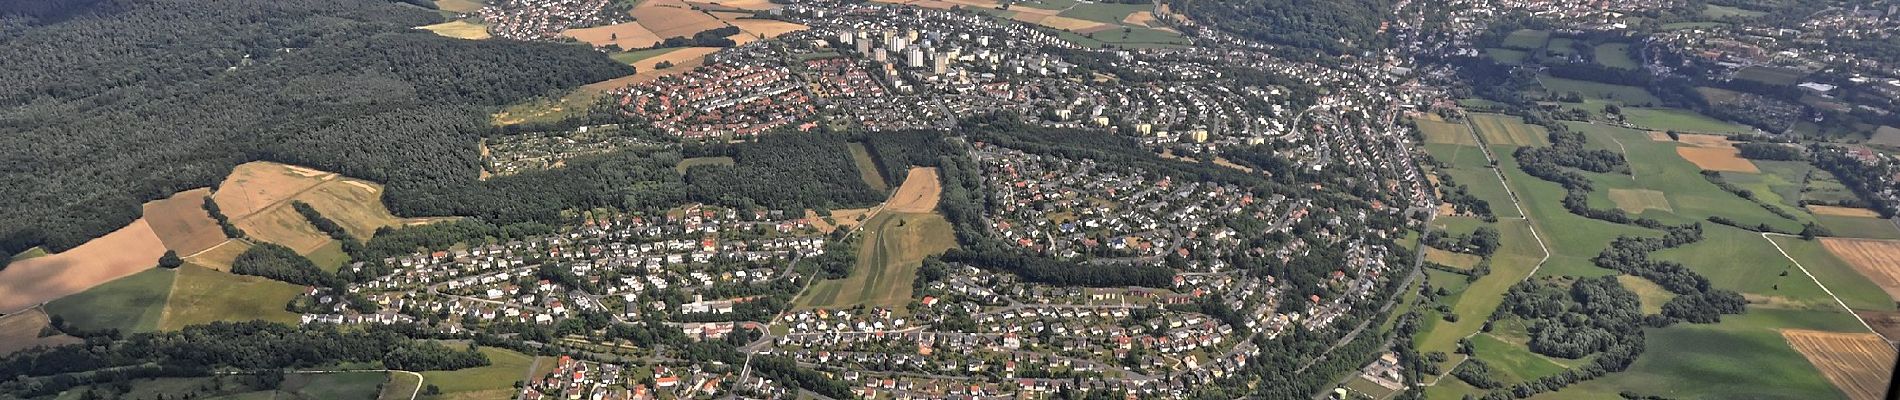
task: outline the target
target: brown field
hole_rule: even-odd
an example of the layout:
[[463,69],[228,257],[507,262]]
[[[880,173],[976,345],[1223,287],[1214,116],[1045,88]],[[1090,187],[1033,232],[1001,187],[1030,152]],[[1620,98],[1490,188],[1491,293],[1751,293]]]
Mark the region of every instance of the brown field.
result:
[[[1734,148],[1733,143],[1726,136],[1707,134],[1685,134],[1679,133],[1679,142],[1700,147],[1715,148],[1725,148],[1730,149]],[[1667,137],[1665,132],[1665,138]]]
[[1875,132],[1866,143],[1877,145],[1892,146],[1900,146],[1900,128],[1888,126],[1883,126],[1875,130]]
[[704,12],[692,9],[691,5],[681,0],[646,0],[630,12],[642,26],[660,38],[681,37],[690,37],[694,34],[706,30],[724,27],[726,23]]
[[163,243],[144,219],[138,219],[120,229],[60,253],[13,262],[0,272],[0,312],[19,310],[82,291],[97,285],[154,267],[166,250]]
[[1900,241],[1861,239],[1831,238],[1820,238],[1821,242],[1828,251],[1844,261],[1896,299],[1900,299]]
[[1113,27],[1111,25],[1098,22],[1059,16],[1048,16],[1037,23],[1045,26],[1060,30],[1064,30],[1080,32],[1088,32]]
[[274,207],[262,212],[252,214],[233,223],[246,233],[250,239],[277,244],[290,248],[301,254],[308,254],[331,240],[326,234],[320,231],[286,203],[280,207]]
[[1885,337],[1900,337],[1900,311],[1874,311],[1854,310],[1855,314],[1861,318],[1876,332]]
[[255,162],[239,165],[212,196],[227,217],[253,238],[285,246],[307,254],[331,240],[327,235],[318,230],[290,205],[292,200],[308,203],[326,217],[340,224],[353,236],[365,240],[378,228],[406,225],[406,221],[390,214],[381,201],[383,187],[370,182],[342,177],[337,174],[302,167],[266,162]]
[[44,337],[39,334],[50,324],[50,319],[43,310],[36,308],[25,311],[0,317],[0,356],[5,356],[18,351],[39,347],[52,347],[68,344],[83,343],[81,339],[59,333]]
[[1664,141],[1662,142],[1674,141],[1667,134],[1666,132],[1660,131],[1648,131],[1647,136],[1653,141]]
[[820,216],[814,211],[807,209],[805,216],[807,222],[824,233],[830,233],[839,229],[850,229],[862,223],[860,218],[868,220],[871,209],[859,209],[831,210],[831,218],[837,225],[825,222],[824,217]]
[[1145,27],[1152,27],[1156,26],[1155,22],[1155,18],[1152,12],[1148,11],[1139,11],[1130,14],[1123,19],[1122,23]]
[[228,240],[223,243],[202,252],[184,257],[188,262],[209,268],[222,271],[229,271],[232,263],[238,256],[251,247],[248,242],[241,240]]
[[936,168],[924,167],[914,167],[909,170],[905,181],[886,202],[884,208],[893,212],[916,213],[929,213],[935,209],[941,197],[941,185]]
[[805,25],[775,20],[759,19],[728,19],[729,23],[740,28],[744,33],[752,36],[770,39],[787,33],[809,29]]
[[705,6],[710,5],[734,9],[751,10],[758,11],[774,9],[781,7],[781,6],[770,2],[769,0],[710,0],[712,1],[690,2],[693,4]]
[[1609,189],[1608,194],[1609,199],[1620,209],[1629,213],[1638,214],[1648,209],[1654,209],[1674,212],[1667,198],[1661,191],[1641,189]]
[[1880,336],[1872,334],[1827,332],[1789,329],[1780,331],[1790,345],[1821,371],[1824,376],[1853,400],[1874,400],[1884,398],[1896,357],[1896,350]]
[[1807,205],[1806,207],[1813,213],[1821,215],[1846,216],[1851,217],[1880,218],[1880,215],[1875,211],[1863,208],[1816,205]]
[[1483,259],[1480,256],[1449,251],[1427,246],[1425,249],[1425,261],[1431,262],[1459,269],[1470,269],[1476,266]]
[[562,32],[563,36],[571,37],[598,47],[610,45],[616,45],[623,49],[636,49],[652,47],[665,39],[648,30],[638,22],[623,23],[589,28],[571,29]]
[[461,39],[478,40],[487,39],[491,37],[485,25],[470,22],[461,20],[457,20],[438,24],[422,26],[416,28],[430,31],[440,36]]
[[1739,156],[1739,151],[1732,148],[1693,147],[1677,147],[1677,151],[1680,156],[1705,170],[1753,173],[1759,173],[1759,169],[1750,161]]
[[218,224],[203,208],[204,198],[210,195],[209,188],[200,188],[177,193],[169,198],[146,203],[143,207],[143,214],[154,232],[169,249],[181,255],[194,254],[218,245],[227,239]]
[[[585,89],[597,92],[602,92],[625,87],[629,85],[651,81],[665,76],[683,73],[703,64],[705,56],[723,49],[715,47],[688,47],[678,49],[656,56],[638,61],[634,65],[638,70],[636,74],[595,83],[584,86]],[[663,69],[657,69],[653,67],[661,61],[668,61],[674,64],[673,68]]]
[[237,220],[284,202],[305,190],[311,189],[336,175],[311,169],[267,162],[253,162],[237,166],[220,185],[212,197],[227,218]]

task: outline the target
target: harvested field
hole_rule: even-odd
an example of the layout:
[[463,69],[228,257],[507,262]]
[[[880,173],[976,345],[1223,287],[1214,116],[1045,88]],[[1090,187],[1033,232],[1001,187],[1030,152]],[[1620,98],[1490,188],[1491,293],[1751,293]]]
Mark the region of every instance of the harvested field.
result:
[[237,166],[219,186],[219,190],[213,194],[213,198],[225,216],[234,220],[240,219],[288,200],[300,193],[316,186],[334,175],[308,169],[270,162],[253,162]]
[[1459,269],[1467,270],[1472,268],[1482,261],[1482,257],[1476,255],[1454,252],[1431,247],[1424,248],[1425,257],[1425,261],[1431,262]]
[[1638,189],[1613,189],[1608,190],[1608,196],[1612,202],[1616,204],[1617,208],[1626,212],[1634,214],[1639,214],[1648,209],[1653,209],[1674,212],[1668,200],[1664,193],[1656,190]]
[[[678,49],[659,55],[637,61],[631,64],[638,70],[636,74],[586,85],[584,89],[601,92],[625,87],[629,85],[651,81],[665,76],[683,73],[704,64],[705,56],[723,49],[715,47],[688,47]],[[669,62],[675,65],[667,69],[659,69],[655,66],[661,62]]]
[[1881,337],[1873,334],[1828,332],[1807,330],[1785,329],[1780,332],[1791,346],[1799,352],[1831,382],[1853,400],[1874,400],[1884,398],[1896,357],[1896,350]]
[[209,268],[227,272],[236,258],[251,246],[248,242],[240,240],[227,240],[227,241],[200,253],[185,256],[184,259],[188,262]]
[[908,172],[906,179],[893,195],[886,202],[884,208],[889,211],[904,213],[928,213],[935,209],[940,199],[941,193],[941,182],[936,168],[928,167],[913,167]]
[[1900,146],[1900,128],[1889,126],[1882,126],[1875,131],[1866,143],[1875,145],[1894,146]]
[[305,290],[300,286],[255,276],[241,276],[193,265],[187,265],[178,269],[178,274],[173,282],[169,297],[158,325],[160,330],[177,330],[189,326],[221,321],[239,321],[262,320],[284,323],[297,323],[297,314],[286,311],[284,305]]
[[665,40],[637,22],[627,22],[623,23],[589,28],[571,29],[561,32],[563,36],[570,37],[590,44],[596,47],[603,47],[609,45],[616,45],[623,49],[637,49],[651,47]]
[[713,0],[709,1],[689,2],[698,5],[702,5],[702,8],[715,8],[713,7],[704,7],[708,5],[732,9],[750,10],[759,11],[779,8],[781,6],[773,3],[768,0]]
[[1686,134],[1678,133],[1679,142],[1699,147],[1714,148],[1721,148],[1730,149],[1735,148],[1733,143],[1727,136],[1708,134]]
[[0,272],[0,312],[19,310],[86,290],[92,287],[154,267],[167,249],[145,219],[141,218],[120,229],[64,252],[13,262]]
[[808,223],[825,233],[830,233],[838,229],[849,229],[862,223],[862,220],[869,218],[870,209],[848,209],[844,210],[831,210],[831,222],[826,222],[824,218],[812,210],[806,210],[805,217]]
[[317,229],[290,205],[293,200],[307,203],[324,216],[336,222],[360,240],[367,240],[377,228],[407,225],[409,221],[393,216],[382,203],[383,188],[375,183],[343,177],[337,174],[302,167],[266,162],[254,162],[237,166],[212,196],[226,217],[253,238],[287,246],[305,255],[330,241],[330,237]]
[[195,254],[217,245],[227,239],[218,224],[203,208],[204,198],[210,195],[209,188],[200,188],[177,193],[169,198],[146,203],[143,208],[143,214],[154,232],[164,244],[166,248],[183,255]]
[[1155,27],[1159,25],[1155,23],[1155,18],[1152,12],[1148,11],[1141,11],[1132,13],[1123,19],[1122,22],[1126,24],[1148,27]]
[[382,202],[383,186],[374,183],[346,178],[342,178],[320,185],[297,196],[296,200],[308,203],[326,217],[333,220],[343,227],[350,235],[365,241],[371,237],[377,229],[384,227],[395,227],[405,225],[407,221],[390,213]]
[[1739,156],[1739,150],[1733,149],[1698,147],[1677,147],[1677,153],[1684,158],[1704,170],[1734,172],[1759,173],[1759,169],[1750,161]]
[[1854,310],[1855,314],[1861,318],[1876,332],[1885,337],[1893,338],[1900,337],[1900,312],[1894,311],[1874,311]]
[[477,40],[489,39],[491,36],[487,30],[487,26],[462,20],[457,20],[438,24],[422,26],[416,28],[429,31],[441,36],[460,39]]
[[301,254],[308,254],[331,240],[328,235],[320,231],[302,215],[286,203],[281,207],[275,207],[240,219],[234,218],[234,223],[252,239],[276,244],[291,248]]
[[1659,131],[1649,131],[1645,134],[1653,141],[1660,141],[1664,142],[1675,141],[1668,136],[1667,132]]
[[49,336],[39,336],[50,325],[50,317],[42,310],[36,308],[27,311],[4,316],[0,316],[0,357],[22,350],[38,347],[53,347],[68,344],[83,343],[82,339],[55,332]]
[[941,253],[955,245],[955,238],[949,223],[940,214],[928,213],[884,212],[868,221],[858,248],[855,266],[846,278],[816,282],[805,294],[794,301],[797,306],[805,308],[837,308],[857,306],[874,306],[901,310],[913,297],[912,285],[922,261],[925,257]]
[[1112,25],[1080,19],[1060,16],[1049,16],[1038,22],[1041,25],[1060,30],[1064,30],[1082,32],[1086,32],[1111,27]]
[[1826,249],[1840,259],[1846,262],[1862,275],[1888,293],[1891,298],[1900,299],[1900,241],[1859,239],[1829,238],[1821,238],[1821,242]]
[[660,38],[681,37],[692,37],[695,33],[726,26],[726,23],[702,11],[692,9],[692,5],[680,0],[646,0],[630,12],[642,26]]
[[806,25],[775,20],[763,19],[730,19],[726,21],[738,27],[746,34],[767,39],[774,38],[787,33],[809,29]]
[[1815,214],[1826,215],[1869,218],[1880,218],[1879,213],[1869,209],[1864,208],[1818,205],[1807,205],[1806,207]]
[[1468,125],[1461,123],[1452,123],[1427,120],[1416,120],[1415,123],[1422,134],[1426,143],[1457,144],[1474,146],[1478,145],[1476,137],[1472,133]]

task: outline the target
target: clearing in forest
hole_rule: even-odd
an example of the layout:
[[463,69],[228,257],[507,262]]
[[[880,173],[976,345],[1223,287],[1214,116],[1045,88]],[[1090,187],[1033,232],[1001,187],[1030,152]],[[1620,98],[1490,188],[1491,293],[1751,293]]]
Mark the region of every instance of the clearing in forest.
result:
[[304,201],[325,217],[333,221],[358,240],[366,240],[379,228],[404,226],[415,222],[434,221],[438,219],[404,219],[393,216],[382,203],[383,187],[377,184],[308,168],[268,162],[253,162],[237,166],[212,196],[223,214],[248,235],[257,240],[267,241],[295,249],[301,254],[308,254],[327,244],[332,238],[320,231],[292,206],[293,201]]
[[1780,331],[1791,346],[1817,367],[1826,378],[1853,400],[1874,400],[1884,398],[1896,357],[1896,350],[1878,335],[1861,333],[1845,333],[1789,329]]
[[463,20],[457,20],[448,22],[423,26],[416,28],[429,31],[441,36],[460,39],[477,40],[489,39],[491,36],[485,25],[475,23]]

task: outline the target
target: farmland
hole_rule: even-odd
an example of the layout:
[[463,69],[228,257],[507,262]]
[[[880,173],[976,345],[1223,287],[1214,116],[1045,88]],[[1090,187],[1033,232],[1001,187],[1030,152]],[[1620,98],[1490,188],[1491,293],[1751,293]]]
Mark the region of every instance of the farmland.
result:
[[1614,101],[1620,104],[1631,106],[1639,106],[1660,104],[1662,101],[1642,87],[1616,85],[1587,81],[1566,79],[1540,75],[1539,80],[1546,89],[1553,93],[1577,92],[1586,98]]
[[0,316],[0,357],[22,350],[38,347],[51,347],[82,342],[81,339],[59,333],[45,336],[40,335],[49,326],[50,318],[45,312],[39,309],[32,309],[27,311],[4,316]]
[[862,143],[848,143],[848,147],[856,167],[862,179],[875,190],[882,191],[887,191],[890,187],[886,180],[878,170],[868,151]]
[[1466,124],[1420,119],[1414,121],[1423,135],[1426,143],[1452,144],[1476,146],[1475,138]]
[[1560,392],[1541,395],[1535,399],[1592,399],[1615,398],[1619,392],[1625,391],[1676,398],[1826,399],[1840,396],[1828,381],[1781,337],[1779,329],[1794,328],[1833,331],[1865,331],[1844,313],[1765,309],[1752,309],[1746,314],[1726,316],[1717,324],[1678,324],[1662,329],[1646,328],[1646,351],[1628,370],[1574,385]]
[[1834,236],[1852,238],[1883,239],[1900,239],[1900,227],[1896,227],[1892,221],[1886,219],[1832,215],[1816,213],[1814,217],[1815,221],[1830,230]]
[[1472,146],[1437,144],[1426,144],[1426,151],[1437,160],[1451,165],[1443,171],[1455,179],[1459,184],[1466,185],[1472,195],[1486,201],[1489,205],[1493,214],[1501,218],[1512,218],[1521,217],[1517,208],[1512,205],[1512,198],[1490,167],[1480,148]]
[[1749,160],[1740,157],[1739,150],[1733,149],[1697,147],[1678,147],[1677,151],[1680,156],[1694,164],[1700,169],[1708,171],[1759,173],[1759,169]]
[[1649,209],[1654,209],[1669,212],[1673,211],[1669,204],[1668,200],[1662,192],[1654,190],[1640,189],[1609,189],[1608,196],[1618,209],[1634,214],[1640,214]]
[[449,371],[434,371],[422,372],[425,383],[438,386],[443,395],[423,398],[428,399],[508,399],[514,397],[513,383],[526,378],[534,360],[532,356],[505,349],[483,347],[478,350],[488,357],[492,363],[488,366]]
[[1484,142],[1489,145],[1518,146],[1549,146],[1548,133],[1542,126],[1525,124],[1520,117],[1497,114],[1474,113],[1469,115],[1469,122],[1483,138]]
[[[1493,256],[1491,273],[1473,282],[1454,297],[1452,312],[1461,318],[1455,322],[1444,321],[1435,319],[1416,335],[1415,341],[1421,352],[1439,351],[1452,352],[1456,349],[1458,339],[1479,331],[1483,326],[1487,317],[1502,303],[1504,292],[1530,274],[1544,256],[1535,237],[1530,232],[1530,224],[1524,220],[1502,220],[1495,224],[1500,233],[1500,248]],[[1463,276],[1454,276],[1450,278],[1463,282]],[[1433,279],[1435,285],[1442,284],[1443,280]]]
[[0,269],[0,312],[10,312],[84,291],[93,287],[152,268],[166,251],[163,243],[143,218],[113,232],[63,252],[11,262],[5,269]]
[[1505,47],[1525,50],[1534,50],[1544,48],[1550,39],[1551,32],[1547,31],[1525,29],[1512,32],[1505,38],[1503,44]]
[[[1607,208],[1616,205],[1610,198],[1611,189],[1642,189],[1660,192],[1669,200],[1670,211],[1650,210],[1639,215],[1658,219],[1667,223],[1685,223],[1703,220],[1711,216],[1722,216],[1748,225],[1765,224],[1792,232],[1800,230],[1800,222],[1776,216],[1760,206],[1726,191],[1707,180],[1698,172],[1700,168],[1683,157],[1680,149],[1698,148],[1725,152],[1734,150],[1720,147],[1682,147],[1676,143],[1650,140],[1647,132],[1603,125],[1580,123],[1565,123],[1571,130],[1584,133],[1591,142],[1604,145],[1612,151],[1623,152],[1631,171],[1627,173],[1585,173],[1598,188],[1589,195],[1593,208]],[[1685,140],[1711,146],[1726,146],[1692,136],[1684,136]]]
[[240,240],[229,240],[224,243],[200,253],[184,257],[185,261],[208,268],[224,271],[228,271],[232,263],[238,256],[251,247],[250,243]]
[[1900,241],[1830,238],[1820,239],[1823,246],[1831,253],[1851,266],[1867,279],[1887,292],[1890,297],[1900,300]]
[[1597,63],[1606,66],[1614,68],[1631,69],[1635,69],[1640,67],[1637,61],[1631,58],[1629,54],[1629,49],[1630,45],[1626,43],[1605,43],[1594,48],[1594,58]]
[[1752,133],[1753,129],[1748,127],[1719,120],[1686,110],[1663,108],[1642,108],[1632,107],[1623,109],[1623,115],[1633,124],[1654,130],[1672,130],[1682,132],[1690,132],[1730,134]]
[[1790,329],[1781,332],[1791,345],[1812,363],[1819,368],[1824,376],[1854,400],[1874,400],[1884,398],[1896,357],[1895,348],[1876,334],[1853,334]]
[[1646,279],[1630,275],[1618,275],[1617,279],[1623,286],[1636,294],[1641,302],[1641,311],[1646,314],[1658,314],[1662,309],[1662,305],[1677,296],[1657,284]]
[[320,231],[290,205],[294,201],[306,202],[324,216],[338,223],[352,236],[360,240],[367,240],[378,228],[399,226],[428,219],[404,219],[395,217],[382,205],[383,187],[370,182],[343,177],[337,174],[302,167],[266,162],[254,162],[237,166],[212,196],[223,214],[253,238],[285,246],[307,255],[330,243],[331,237]]
[[1481,257],[1475,255],[1448,251],[1430,247],[1425,248],[1425,260],[1431,262],[1459,269],[1469,269],[1473,267],[1481,261]]
[[143,206],[143,211],[149,225],[167,249],[174,251],[181,255],[195,254],[222,243],[226,238],[217,223],[203,208],[204,200],[211,192],[208,188],[200,188],[177,193],[170,198],[149,202]]
[[638,22],[627,22],[617,24],[595,27],[576,29],[571,29],[561,32],[563,36],[570,37],[597,47],[616,46],[622,49],[639,49],[652,47],[660,43],[664,38],[648,30]]
[[1830,290],[1832,294],[1839,298],[1849,307],[1855,310],[1870,311],[1893,311],[1896,307],[1895,300],[1891,297],[1877,284],[1848,263],[1829,251],[1823,244],[1825,240],[1802,240],[1798,237],[1782,236],[1770,236],[1775,244]]
[[297,323],[298,316],[285,310],[285,304],[303,291],[302,287],[261,277],[236,275],[193,265],[187,265],[178,269],[176,279],[171,283],[170,296],[163,304],[163,316],[157,325],[164,330],[176,330],[188,326],[220,321],[236,321],[263,320],[285,323]]
[[155,268],[122,278],[46,304],[45,312],[60,317],[77,329],[90,331],[116,329],[122,332],[150,331],[157,329],[175,274],[172,270]]

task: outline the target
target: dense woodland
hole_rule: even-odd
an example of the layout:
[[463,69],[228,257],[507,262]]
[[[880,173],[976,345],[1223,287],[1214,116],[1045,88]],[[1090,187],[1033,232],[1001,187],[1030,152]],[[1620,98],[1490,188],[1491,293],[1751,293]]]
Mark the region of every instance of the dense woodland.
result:
[[1381,0],[1180,0],[1169,3],[1178,11],[1193,15],[1195,20],[1252,39],[1306,49],[1316,49],[1338,54],[1376,47],[1385,40],[1377,35],[1383,17],[1391,7],[1390,1]]
[[778,133],[761,137],[755,142],[726,146],[710,146],[688,152],[696,156],[731,156],[734,160],[734,165],[701,165],[687,169],[685,176],[687,198],[693,201],[720,204],[744,208],[765,208],[787,210],[798,210],[806,208],[843,208],[872,205],[883,200],[884,194],[874,190],[860,178],[849,152],[845,135],[826,133]]
[[259,276],[271,279],[305,286],[340,287],[341,283],[336,277],[318,268],[308,259],[289,248],[271,243],[262,242],[254,245],[239,255],[232,263],[231,272],[235,274]]
[[43,243],[52,251],[64,250],[122,226],[139,216],[141,203],[185,189],[215,185],[235,164],[256,159],[300,164],[387,183],[391,210],[403,215],[447,215],[460,210],[479,169],[476,138],[488,132],[487,108],[629,73],[629,69],[581,46],[492,40],[466,41],[439,37],[409,28],[439,22],[440,15],[414,7],[373,0],[290,2],[264,0],[101,0],[58,4],[48,1],[0,2],[0,62],[0,154],[0,197],[13,206],[0,210],[0,248],[13,253]]

